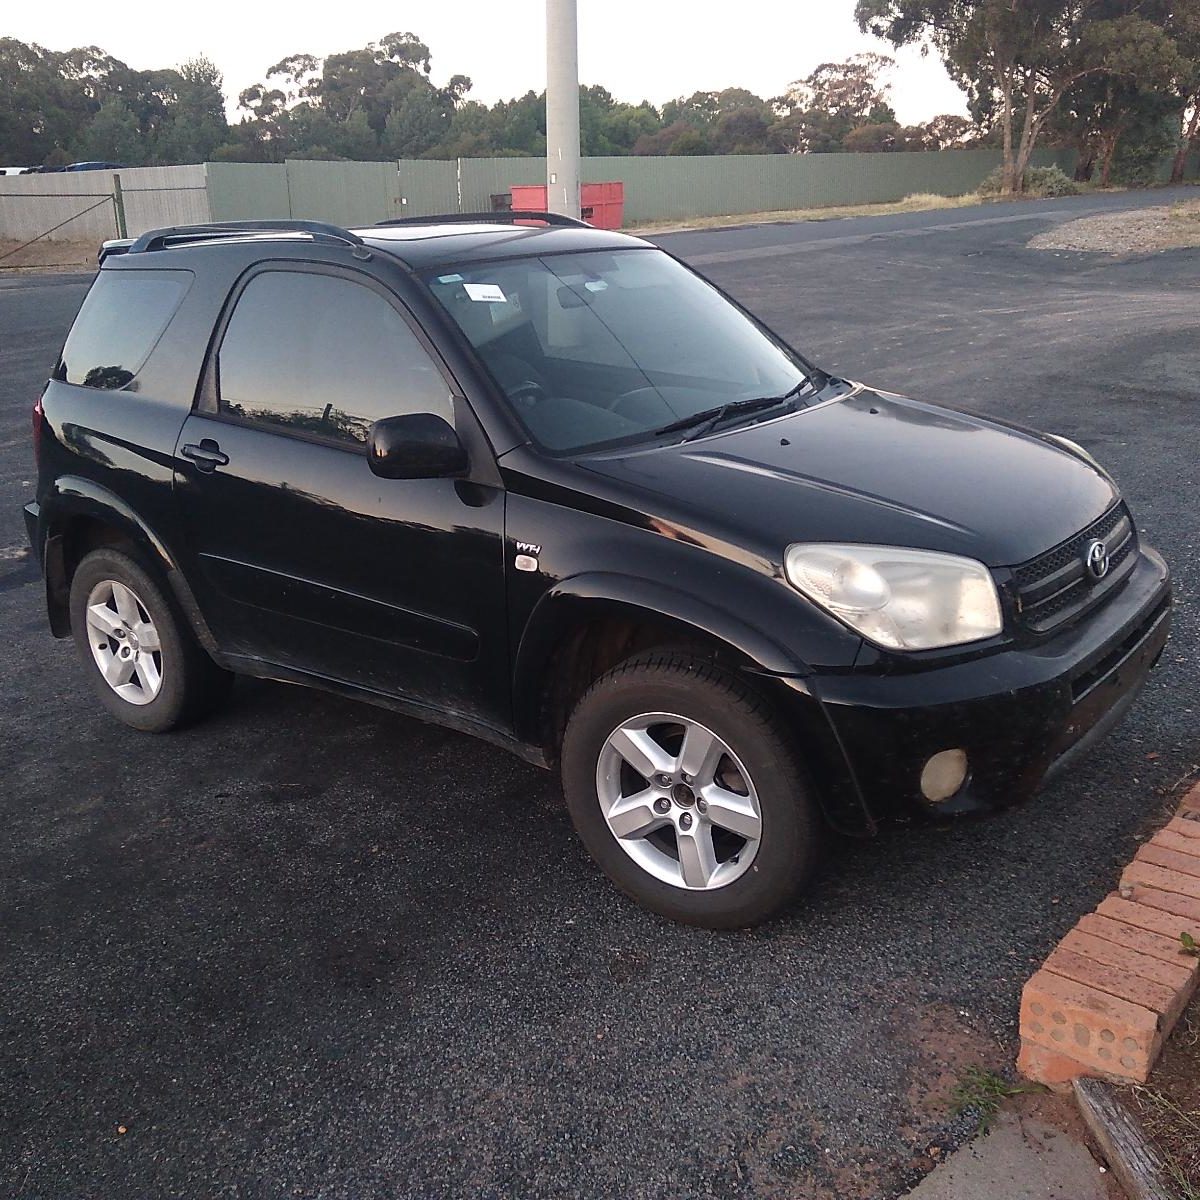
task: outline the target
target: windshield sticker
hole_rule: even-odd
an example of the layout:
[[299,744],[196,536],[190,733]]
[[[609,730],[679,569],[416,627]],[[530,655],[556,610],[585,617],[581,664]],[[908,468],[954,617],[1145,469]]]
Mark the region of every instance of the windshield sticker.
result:
[[490,283],[465,283],[464,287],[469,298],[474,301],[498,303],[507,303],[507,298],[499,285]]
[[590,280],[585,282],[585,288],[590,291],[595,292],[599,292],[607,289],[609,285],[605,280]]
[[449,284],[463,282],[463,277],[459,274],[448,274],[437,277],[437,282],[441,284]]

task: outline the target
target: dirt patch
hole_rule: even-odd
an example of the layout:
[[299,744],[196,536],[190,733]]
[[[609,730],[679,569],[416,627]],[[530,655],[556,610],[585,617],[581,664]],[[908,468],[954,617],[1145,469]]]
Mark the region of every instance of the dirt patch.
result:
[[96,265],[97,244],[91,241],[83,242],[48,240],[44,239],[23,247],[21,241],[0,238],[0,272],[19,270],[45,270],[67,268],[93,269]]
[[[962,1013],[947,1005],[934,1005],[923,1009],[909,1033],[919,1051],[919,1061],[905,1098],[913,1119],[902,1131],[915,1148],[909,1164],[913,1180],[940,1165],[954,1149],[954,1142],[946,1134],[946,1124],[953,1119],[957,1089],[969,1066],[1012,1078],[1012,1057],[989,1035],[974,1028]],[[1032,1119],[1085,1147],[1100,1167],[1106,1164],[1071,1096],[1033,1090],[1012,1095],[1003,1101],[1002,1110],[1016,1116],[1019,1122]],[[1127,1200],[1114,1178],[1107,1171],[1102,1177],[1110,1200]],[[960,1132],[969,1141],[971,1129]],[[979,1114],[969,1112],[964,1115],[972,1119]]]
[[946,196],[929,193],[916,193],[896,202],[873,204],[833,206],[814,208],[769,211],[707,217],[696,217],[643,224],[625,231],[637,235],[671,233],[754,224],[836,220],[864,216],[878,216],[975,206],[985,203],[984,198],[974,192],[959,196]]
[[1028,244],[1031,249],[1101,253],[1116,256],[1154,253],[1174,249],[1200,246],[1200,198],[1173,205],[1093,215],[1069,222],[1034,237]]
[[1128,1088],[1128,1098],[1141,1119],[1145,1129],[1167,1159],[1182,1200],[1200,1200],[1200,997],[1185,1014],[1154,1069],[1148,1085]]

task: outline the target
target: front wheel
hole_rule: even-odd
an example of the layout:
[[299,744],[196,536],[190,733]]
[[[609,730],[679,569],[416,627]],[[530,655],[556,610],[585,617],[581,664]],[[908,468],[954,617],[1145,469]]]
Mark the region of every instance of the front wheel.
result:
[[627,661],[598,679],[580,701],[568,724],[561,753],[564,793],[575,827],[592,855],[615,883],[642,905],[671,919],[712,928],[744,927],[763,921],[784,907],[806,883],[814,868],[819,822],[795,752],[768,705],[736,677],[701,659],[675,653],[651,653]]

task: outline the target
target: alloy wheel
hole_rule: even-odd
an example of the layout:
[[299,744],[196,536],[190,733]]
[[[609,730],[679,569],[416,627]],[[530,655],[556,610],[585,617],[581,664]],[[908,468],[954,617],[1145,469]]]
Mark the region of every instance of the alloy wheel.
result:
[[144,705],[153,701],[162,688],[162,650],[158,632],[144,604],[130,586],[115,580],[103,580],[95,585],[89,594],[86,607],[86,620],[89,645],[96,665],[105,681],[116,694],[131,704]]
[[597,762],[596,787],[602,814],[617,843],[640,867],[663,882],[682,889],[707,891],[729,885],[750,868],[761,842],[762,820],[758,797],[751,776],[729,746],[711,730],[694,720],[668,713],[646,713],[625,720],[605,740]]

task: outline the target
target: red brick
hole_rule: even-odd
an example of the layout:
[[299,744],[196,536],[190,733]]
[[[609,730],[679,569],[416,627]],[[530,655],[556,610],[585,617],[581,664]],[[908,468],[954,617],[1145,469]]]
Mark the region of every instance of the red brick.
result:
[[1179,807],[1179,812],[1200,812],[1200,783],[1198,783],[1185,795]]
[[1067,1055],[1054,1051],[1035,1043],[1022,1039],[1017,1064],[1018,1073],[1025,1078],[1045,1085],[1056,1091],[1066,1091],[1074,1078],[1100,1073]]
[[1200,860],[1200,823],[1178,822],[1179,825],[1194,825],[1196,832],[1195,836],[1180,834],[1174,827],[1177,823],[1173,820],[1169,825],[1158,831],[1151,840],[1149,844]]
[[1060,943],[1061,947],[1127,973],[1162,984],[1177,991],[1189,987],[1194,972],[1185,955],[1169,960],[1146,954],[1133,948],[1107,940],[1102,936],[1077,927],[1066,934]]
[[1065,978],[1162,1014],[1169,1014],[1176,1007],[1178,999],[1176,988],[1131,974],[1124,970],[1097,961],[1088,955],[1081,954],[1060,944],[1045,960],[1044,969]]
[[1041,969],[1028,981],[1023,991],[1020,1018],[1020,1035],[1026,1042],[1074,1059],[1095,1072],[1144,1082],[1161,1047],[1163,1032],[1159,1015],[1152,1010]]
[[1121,898],[1168,913],[1180,923],[1180,931],[1191,932],[1200,942],[1200,900],[1162,890],[1156,887],[1134,883],[1127,886],[1122,885]]
[[1183,853],[1163,845],[1157,837],[1137,850],[1134,861],[1151,864],[1195,878],[1200,878],[1200,859],[1191,853]]
[[1121,876],[1121,888],[1137,885],[1194,899],[1200,900],[1200,877],[1188,875],[1147,862],[1135,857],[1134,861],[1127,865]]
[[[1076,925],[1079,930],[1165,962],[1185,966],[1194,975],[1200,966],[1200,960],[1184,954],[1178,936],[1181,931],[1176,920],[1158,910],[1135,905],[1118,897],[1110,897],[1103,902],[1096,913],[1086,914]],[[1125,912],[1124,906],[1135,911],[1127,916],[1109,915],[1115,905],[1117,913]],[[1145,924],[1139,918],[1144,916],[1150,922]]]
[[1177,815],[1171,819],[1163,829],[1163,832],[1170,832],[1176,835],[1193,840],[1200,840],[1200,811],[1187,816]]

